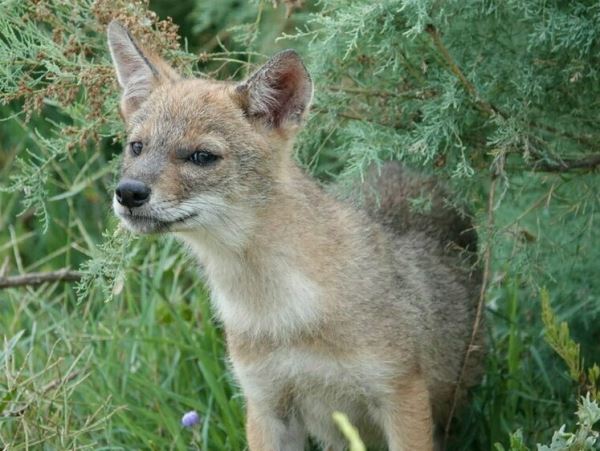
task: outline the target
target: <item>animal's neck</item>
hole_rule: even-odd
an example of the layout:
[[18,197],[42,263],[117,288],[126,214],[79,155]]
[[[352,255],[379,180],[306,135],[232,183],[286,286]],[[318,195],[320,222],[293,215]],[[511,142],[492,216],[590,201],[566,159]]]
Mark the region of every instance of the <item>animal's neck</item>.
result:
[[302,195],[289,196],[284,193],[279,196],[278,201],[243,224],[246,235],[242,241],[228,243],[214,237],[210,232],[199,230],[181,233],[180,237],[186,242],[202,264],[212,293],[212,299],[219,316],[224,323],[229,333],[235,333],[257,338],[264,336],[280,341],[290,338],[297,333],[304,333],[317,325],[325,307],[319,301],[322,285],[314,276],[316,270],[312,267],[315,257],[312,250],[316,244],[313,234],[318,225],[312,228],[311,219],[315,214],[302,200]]

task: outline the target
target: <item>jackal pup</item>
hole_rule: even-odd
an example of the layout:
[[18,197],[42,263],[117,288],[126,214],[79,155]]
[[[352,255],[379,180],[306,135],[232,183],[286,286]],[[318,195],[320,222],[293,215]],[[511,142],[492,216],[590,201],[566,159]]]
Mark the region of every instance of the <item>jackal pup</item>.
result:
[[[114,210],[126,227],[137,233],[173,233],[187,244],[204,269],[217,316],[224,323],[232,366],[247,401],[247,440],[252,451],[304,450],[309,434],[327,450],[344,450],[347,444],[331,420],[333,411],[345,412],[369,445],[386,446],[391,450],[432,450],[435,425],[444,424],[471,331],[480,279],[466,255],[473,256],[477,240],[469,223],[443,201],[443,191],[434,180],[418,176],[393,163],[371,172],[355,205],[326,193],[297,166],[292,155],[293,139],[310,105],[313,89],[311,79],[298,54],[289,49],[276,55],[246,81],[239,83],[183,78],[158,57],[141,49],[125,28],[113,21],[108,28],[108,41],[122,93],[121,112],[129,131],[120,181],[114,195]],[[414,213],[408,200],[426,194],[434,204],[430,213]],[[479,357],[467,367],[463,388],[478,382]]]

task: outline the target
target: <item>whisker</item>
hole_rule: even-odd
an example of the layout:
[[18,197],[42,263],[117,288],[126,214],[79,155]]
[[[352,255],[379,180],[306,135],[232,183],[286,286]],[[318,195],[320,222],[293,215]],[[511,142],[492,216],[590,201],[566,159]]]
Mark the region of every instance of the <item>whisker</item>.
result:
[[[240,208],[229,205],[220,199],[210,198],[180,199],[172,197],[157,200],[149,203],[147,211],[148,220],[154,220],[166,223],[172,223],[180,221],[189,225],[203,230],[219,243],[227,246],[231,240],[235,241],[239,238],[247,235],[247,227],[236,218],[236,213]],[[139,215],[138,218],[143,219],[146,215]]]

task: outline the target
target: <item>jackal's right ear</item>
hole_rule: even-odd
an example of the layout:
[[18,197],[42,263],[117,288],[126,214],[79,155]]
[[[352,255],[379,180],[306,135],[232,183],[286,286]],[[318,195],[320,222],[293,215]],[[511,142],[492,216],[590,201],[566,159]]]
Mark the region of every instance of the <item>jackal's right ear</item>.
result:
[[147,98],[155,87],[164,82],[173,81],[179,78],[176,72],[158,57],[142,50],[126,28],[114,20],[109,23],[107,31],[109,48],[113,63],[116,70],[118,81],[123,91],[121,101],[121,113],[126,120],[131,116]]
[[280,128],[291,125],[297,125],[301,123],[311,103],[313,92],[313,85],[310,76],[299,55],[293,50],[284,50],[273,57],[246,81],[237,86],[236,93],[238,99],[247,116],[252,119],[258,119],[270,128]]

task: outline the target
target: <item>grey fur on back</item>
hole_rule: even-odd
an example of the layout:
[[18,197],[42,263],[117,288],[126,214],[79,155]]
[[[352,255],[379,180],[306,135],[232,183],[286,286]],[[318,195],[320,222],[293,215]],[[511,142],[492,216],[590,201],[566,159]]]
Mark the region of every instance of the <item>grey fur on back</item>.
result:
[[[404,167],[399,162],[388,162],[380,166],[369,169],[363,182],[359,184],[359,192],[355,199],[363,210],[395,236],[397,262],[412,261],[420,275],[410,274],[407,268],[398,268],[398,273],[409,277],[422,278],[431,291],[432,303],[420,306],[425,332],[420,343],[423,371],[430,376],[430,385],[434,418],[439,427],[443,426],[447,419],[454,394],[454,390],[472,332],[481,285],[481,271],[477,263],[477,234],[469,217],[450,205],[448,198],[449,194],[441,182],[433,177],[417,173]],[[458,392],[459,402],[464,400],[467,389],[477,384],[482,376],[483,329],[480,325]],[[421,209],[414,205],[420,200],[425,200],[428,205]]]
[[[372,167],[368,172],[362,187],[363,205],[369,215],[399,235],[414,231],[422,232],[438,241],[446,251],[461,253],[468,252],[472,257],[477,251],[477,235],[468,217],[448,204],[448,195],[439,181],[432,177],[416,173],[404,167],[399,162],[388,162],[379,167]],[[415,205],[420,199],[428,203],[421,209]]]

